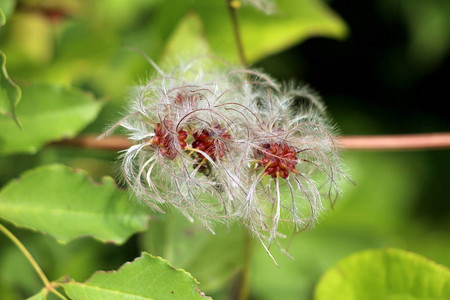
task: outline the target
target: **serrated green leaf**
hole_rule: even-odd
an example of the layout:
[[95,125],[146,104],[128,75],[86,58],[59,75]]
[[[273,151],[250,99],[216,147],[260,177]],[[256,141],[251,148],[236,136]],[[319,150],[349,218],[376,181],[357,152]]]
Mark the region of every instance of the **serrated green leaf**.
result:
[[[343,20],[321,1],[311,0],[301,0],[297,1],[285,0],[277,1],[278,12],[273,15],[267,15],[250,7],[244,7],[238,10],[239,24],[247,60],[251,63],[275,53],[279,52],[299,43],[309,37],[318,36],[336,38],[342,38],[346,36],[348,30]],[[225,1],[203,1],[199,0],[189,2],[181,0],[162,1],[151,25],[153,38],[158,37],[161,42],[166,41],[168,36],[173,33],[177,24],[174,20],[181,20],[183,16],[188,16],[193,11],[200,17],[202,24],[201,31],[208,41],[212,53],[231,61],[237,61],[237,52],[230,15]],[[153,48],[160,45],[154,42]],[[148,53],[155,54],[151,49]]]
[[324,274],[315,290],[315,300],[355,300],[359,299],[372,300],[384,299],[389,300],[446,300],[450,294],[450,270],[416,254],[397,249],[383,249],[366,251],[355,254],[343,260]]
[[17,107],[17,114],[23,126],[23,131],[10,122],[8,118],[4,116],[0,116],[0,154],[23,153],[34,153],[46,143],[63,138],[69,138],[73,137],[96,117],[100,110],[103,103],[95,100],[91,96],[76,89],[40,84],[36,84],[23,88],[23,98],[20,106]]
[[[343,20],[329,9],[322,1],[312,0],[278,0],[277,5],[277,12],[272,15],[267,15],[250,7],[244,7],[238,11],[239,24],[245,53],[250,63],[286,49],[310,37],[317,36],[337,38],[343,38],[347,33],[347,28]],[[194,8],[198,11],[203,21],[206,35],[214,52],[228,59],[236,61],[236,47],[232,30],[231,21],[225,1],[197,1]]]
[[79,283],[74,281],[64,282],[61,284],[65,289],[68,295],[74,299],[82,299],[86,300],[93,299],[124,300],[122,299],[133,300],[156,299],[160,300],[171,299],[181,299],[185,300],[196,299],[211,299],[203,294],[198,288],[198,283],[190,274],[183,270],[173,268],[167,261],[158,257],[154,257],[147,253],[143,253],[141,256],[132,262],[124,264],[118,271],[106,272],[96,272],[89,280],[84,283]]
[[28,171],[17,181],[13,181],[6,185],[0,193],[0,218],[10,221],[16,225],[50,234],[60,242],[64,243],[81,236],[89,235],[103,242],[123,243],[133,233],[144,230],[147,226],[147,222],[149,217],[145,210],[131,201],[128,193],[117,189],[112,178],[104,176],[102,184],[95,184],[87,177],[85,172],[81,171],[74,172],[71,168],[60,165],[50,165]]
[[[19,127],[21,126],[16,114],[16,107],[20,100],[22,95],[20,87],[13,82],[9,77],[6,68],[6,56],[0,49],[0,113],[11,118],[16,122]],[[2,13],[0,9],[0,26],[1,24]]]

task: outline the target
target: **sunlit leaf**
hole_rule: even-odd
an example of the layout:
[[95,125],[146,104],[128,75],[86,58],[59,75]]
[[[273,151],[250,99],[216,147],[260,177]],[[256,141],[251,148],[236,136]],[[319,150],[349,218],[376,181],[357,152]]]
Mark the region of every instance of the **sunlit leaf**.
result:
[[5,21],[6,21],[6,17],[10,17],[9,16],[13,11],[14,7],[16,4],[16,0],[3,0],[1,1],[0,2],[0,26],[4,25]]
[[[15,84],[9,77],[6,68],[6,55],[0,50],[0,115],[2,114],[14,119],[18,126],[20,126],[16,113],[16,107],[21,98],[21,91],[20,87]],[[1,17],[1,10],[0,12],[0,19]]]
[[163,55],[163,59],[177,59],[185,57],[191,60],[194,53],[197,56],[206,55],[209,51],[207,42],[203,34],[203,26],[201,20],[197,14],[193,13],[185,16],[167,42]]
[[341,261],[334,267],[326,272],[320,281],[315,292],[315,300],[355,300],[359,299],[372,300],[386,299],[393,300],[446,300],[450,294],[450,270],[416,254],[396,249],[385,249],[383,250],[370,250],[355,254]]
[[0,27],[4,25],[6,22],[6,18],[4,14],[2,9],[0,9]]
[[62,283],[68,295],[74,299],[94,300],[99,299],[120,300],[124,299],[133,300],[156,299],[160,300],[171,299],[210,299],[203,294],[198,288],[198,282],[186,271],[173,268],[166,260],[143,253],[140,257],[133,261],[122,266],[119,270],[110,272],[96,272],[89,280],[84,283],[80,283],[73,281]]
[[[293,1],[289,0],[279,0],[277,4],[277,12],[272,15],[267,15],[250,7],[244,7],[238,11],[238,19],[245,52],[249,62],[253,62],[293,46],[310,37],[317,36],[337,38],[344,38],[347,32],[347,28],[343,20],[329,9],[322,1],[310,0]],[[235,41],[232,29],[231,21],[225,1],[196,1],[195,8],[199,13],[204,23],[205,33],[211,45],[213,52],[233,61],[237,60]]]
[[85,172],[81,171],[76,171],[61,165],[50,165],[28,171],[17,181],[13,181],[6,185],[0,193],[0,217],[19,226],[47,233],[53,236],[59,241],[64,243],[81,236],[88,235],[105,242],[123,243],[133,233],[144,230],[147,225],[148,215],[144,209],[131,201],[128,193],[117,189],[112,178],[104,177],[102,184],[96,184],[90,181]]
[[39,79],[43,75],[32,71],[35,66],[47,67],[52,60],[55,49],[55,32],[49,19],[43,14],[33,13],[21,10],[17,10],[12,17],[8,19],[7,28],[5,28],[4,42],[2,41],[2,50],[8,54],[8,66],[10,73],[14,75],[14,78],[22,77],[15,71],[19,69],[23,70],[26,75],[29,72],[36,74]]
[[0,116],[0,153],[4,154],[17,153],[34,153],[46,143],[63,138],[69,138],[74,136],[95,118],[99,112],[103,102],[95,101],[91,96],[76,89],[46,85],[37,84],[22,88],[23,98],[20,105],[17,108],[17,114],[23,126],[23,130],[20,129],[5,116]]

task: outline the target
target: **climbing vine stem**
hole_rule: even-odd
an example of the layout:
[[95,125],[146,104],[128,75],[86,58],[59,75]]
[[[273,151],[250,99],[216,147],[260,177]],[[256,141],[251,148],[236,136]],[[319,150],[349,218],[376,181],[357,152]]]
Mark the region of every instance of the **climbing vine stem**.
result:
[[56,290],[54,284],[48,280],[48,279],[34,258],[18,238],[4,226],[0,223],[0,231],[4,233],[19,249],[24,255],[30,263],[37,273],[43,282],[47,290],[53,293],[61,299],[67,300],[67,298]]

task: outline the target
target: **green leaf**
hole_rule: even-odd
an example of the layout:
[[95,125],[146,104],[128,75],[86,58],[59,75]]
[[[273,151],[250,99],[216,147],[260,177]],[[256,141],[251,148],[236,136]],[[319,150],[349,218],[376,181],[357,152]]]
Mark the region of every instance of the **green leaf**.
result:
[[36,84],[23,88],[23,99],[20,106],[17,109],[17,114],[20,119],[23,126],[23,130],[21,130],[11,123],[7,117],[0,116],[0,154],[23,153],[34,153],[46,143],[63,138],[69,138],[73,137],[96,117],[100,110],[103,103],[95,100],[91,96],[76,89],[40,84]]
[[6,22],[6,18],[4,14],[2,9],[0,7],[0,27],[4,25]]
[[358,299],[373,300],[385,299],[390,300],[446,300],[450,294],[450,270],[416,254],[397,249],[383,249],[366,251],[355,254],[343,260],[324,274],[315,290],[315,300],[354,300]]
[[[6,17],[9,17],[13,12],[14,8],[16,4],[16,0],[4,0],[0,1],[0,26],[4,25],[5,21],[6,21]],[[3,15],[3,21],[1,16],[1,15]]]
[[409,44],[407,49],[410,63],[420,71],[425,72],[429,72],[437,68],[443,64],[450,47],[450,6],[449,2],[444,0],[438,1],[400,1],[403,12],[408,28]]
[[[0,50],[0,105],[0,114],[2,114],[11,117],[16,122],[19,127],[21,126],[17,117],[16,112],[16,107],[21,98],[22,95],[20,87],[15,84],[9,77],[6,68],[6,55]],[[0,26],[2,13],[0,10]],[[1,118],[0,123],[1,125]]]
[[27,300],[46,300],[47,298],[47,291],[46,289],[42,289],[39,293],[36,294],[31,297],[27,298]]
[[131,201],[128,193],[117,189],[112,178],[104,176],[102,184],[96,184],[90,181],[85,172],[81,171],[74,172],[71,168],[60,165],[50,165],[28,171],[17,181],[13,181],[6,185],[0,193],[0,217],[19,226],[47,233],[53,236],[59,241],[64,243],[81,236],[88,235],[104,242],[122,243],[133,233],[144,230],[147,226],[148,216],[145,210]]
[[190,13],[184,17],[167,42],[166,42],[164,54],[161,60],[168,59],[187,57],[187,59],[192,59],[193,52],[198,56],[209,54],[209,46],[203,34],[203,26],[201,20],[198,15],[194,13]]
[[[281,0],[277,1],[278,11],[272,15],[267,15],[250,7],[244,7],[238,11],[239,24],[245,53],[249,62],[254,62],[268,56],[284,50],[297,44],[308,38],[315,36],[342,38],[347,35],[347,28],[344,22],[321,1],[313,0]],[[230,17],[224,1],[197,1],[194,8],[198,11],[204,23],[205,33],[213,50],[219,55],[231,60],[237,61],[236,49]]]
[[173,299],[181,299],[185,300],[196,299],[211,299],[203,294],[198,288],[198,283],[190,274],[183,270],[173,268],[166,260],[144,253],[133,262],[124,264],[118,271],[106,272],[96,272],[89,280],[84,283],[79,283],[72,280],[61,284],[72,299],[99,299],[120,300],[124,299],[131,300],[158,299],[158,300]]

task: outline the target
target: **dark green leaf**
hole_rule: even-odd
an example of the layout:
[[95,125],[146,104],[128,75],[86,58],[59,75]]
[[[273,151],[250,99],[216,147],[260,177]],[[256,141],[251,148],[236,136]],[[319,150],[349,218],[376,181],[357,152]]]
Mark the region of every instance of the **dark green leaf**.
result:
[[133,233],[144,230],[147,225],[148,215],[144,209],[131,201],[128,193],[117,189],[112,178],[104,177],[102,184],[95,184],[87,177],[85,172],[81,171],[74,172],[71,168],[60,165],[50,165],[28,171],[17,181],[10,182],[0,193],[0,217],[17,225],[50,234],[59,241],[64,243],[81,236],[88,235],[105,242],[123,243]]
[[31,297],[27,298],[27,300],[46,300],[47,298],[47,290],[43,289],[38,293],[36,294]]
[[[16,112],[16,107],[22,96],[21,90],[9,77],[6,68],[6,55],[0,50],[0,115],[2,114],[7,116],[11,118],[16,122],[19,127],[21,126],[17,117]],[[1,10],[0,11],[0,24],[2,15]],[[3,118],[1,115],[0,118]],[[0,120],[1,125],[1,119]]]
[[23,126],[23,130],[20,129],[5,116],[0,116],[0,153],[6,154],[22,152],[31,153],[35,152],[46,143],[63,138],[68,138],[73,137],[96,117],[100,110],[102,102],[96,101],[89,95],[78,90],[69,88],[37,84],[23,88],[23,98],[21,104],[17,109],[17,114],[20,119]]

